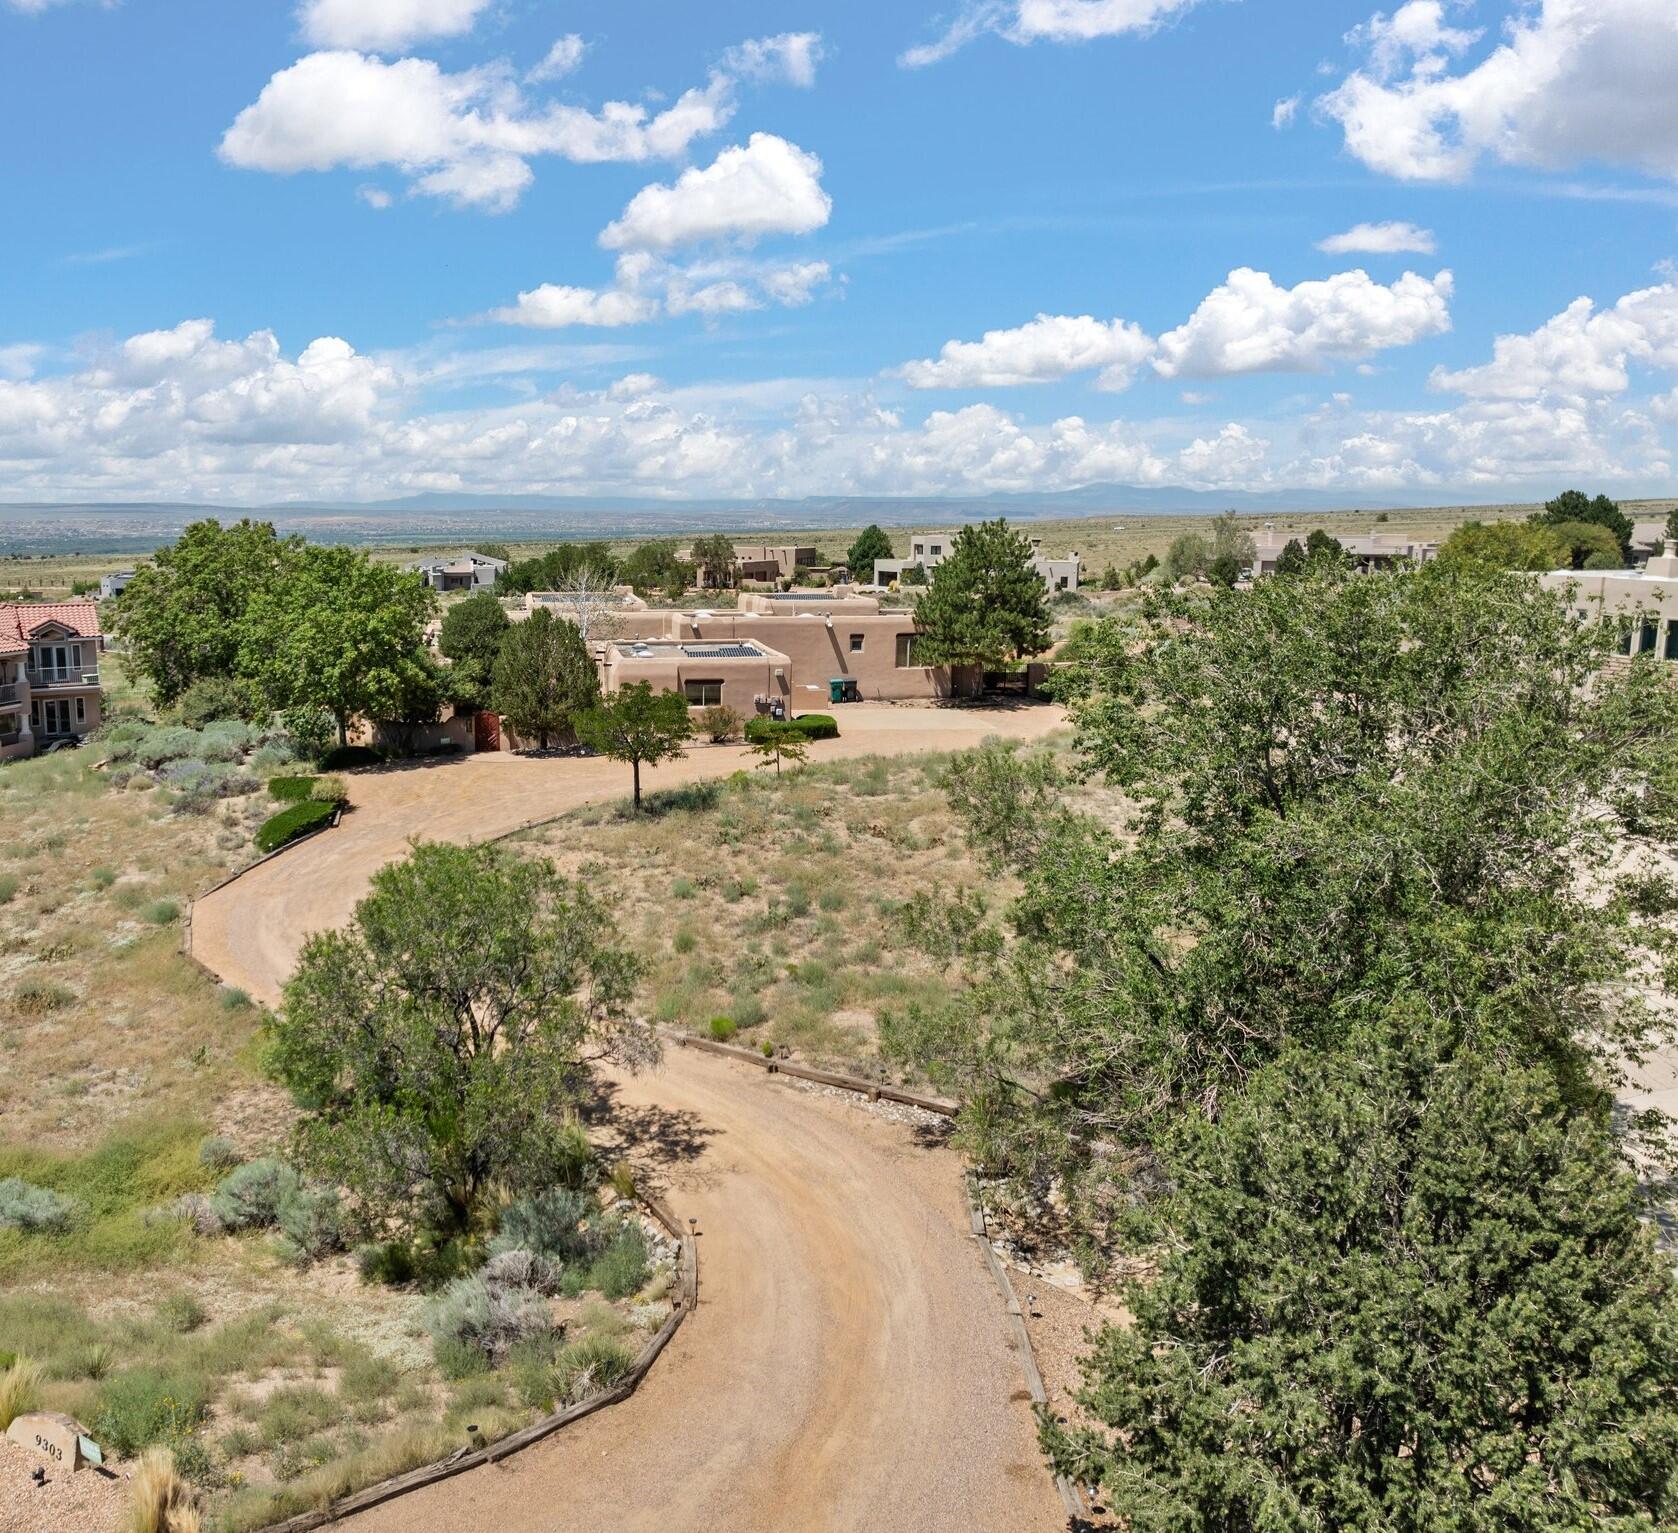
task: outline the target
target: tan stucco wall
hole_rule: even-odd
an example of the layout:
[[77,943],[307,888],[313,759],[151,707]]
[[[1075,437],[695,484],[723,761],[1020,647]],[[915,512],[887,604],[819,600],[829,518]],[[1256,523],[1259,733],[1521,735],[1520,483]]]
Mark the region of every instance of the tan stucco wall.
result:
[[[652,612],[622,615],[614,624],[614,640],[626,641],[634,639],[721,642],[752,640],[787,657],[788,702],[800,711],[826,707],[830,678],[853,677],[864,700],[917,700],[952,696],[963,690],[948,668],[896,666],[897,638],[916,632],[912,613],[849,612],[834,606],[831,629],[823,617],[720,612],[701,618],[686,612]],[[850,649],[850,635],[862,634],[864,646],[859,653]]]

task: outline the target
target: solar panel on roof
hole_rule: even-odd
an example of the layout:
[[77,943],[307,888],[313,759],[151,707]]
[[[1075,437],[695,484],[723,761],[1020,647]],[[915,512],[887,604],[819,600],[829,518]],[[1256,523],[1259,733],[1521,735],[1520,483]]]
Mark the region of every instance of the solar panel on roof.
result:
[[683,647],[683,652],[687,657],[695,659],[733,659],[756,658],[760,653],[754,646],[741,644],[702,647],[689,645]]

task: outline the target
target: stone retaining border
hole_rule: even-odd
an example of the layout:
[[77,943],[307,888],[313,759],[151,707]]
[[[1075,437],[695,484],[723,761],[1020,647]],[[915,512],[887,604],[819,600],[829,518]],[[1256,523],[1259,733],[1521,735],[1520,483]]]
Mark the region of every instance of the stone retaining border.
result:
[[670,1317],[647,1344],[623,1379],[616,1386],[579,1404],[554,1413],[482,1449],[458,1451],[449,1458],[379,1482],[325,1508],[300,1514],[262,1529],[260,1533],[306,1533],[455,1476],[497,1462],[548,1437],[572,1423],[631,1397],[669,1341],[699,1302],[699,1273],[696,1237],[691,1230],[685,1230],[661,1198],[637,1193],[638,1200],[681,1245],[680,1292]]
[[[964,1178],[973,1234],[985,1256],[986,1262],[1003,1300],[1013,1338],[1027,1379],[1028,1389],[1035,1407],[1047,1406],[1047,1395],[1023,1313],[1007,1271],[991,1243],[976,1177],[970,1171]],[[1072,1527],[1083,1526],[1087,1511],[1079,1489],[1065,1476],[1056,1472],[1053,1478]]]
[[956,1117],[960,1105],[945,1099],[926,1097],[890,1085],[808,1067],[782,1059],[766,1057],[758,1052],[661,1027],[658,1035],[679,1047],[693,1048],[748,1064],[772,1074],[781,1074],[856,1093],[875,1101],[883,1100],[910,1106],[947,1118]]

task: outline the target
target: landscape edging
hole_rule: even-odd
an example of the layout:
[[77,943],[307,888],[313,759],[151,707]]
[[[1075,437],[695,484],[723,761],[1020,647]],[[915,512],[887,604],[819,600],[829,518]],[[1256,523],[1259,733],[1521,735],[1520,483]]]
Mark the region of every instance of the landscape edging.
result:
[[304,1513],[260,1529],[258,1533],[305,1533],[394,1500],[413,1491],[499,1461],[550,1436],[566,1426],[631,1397],[690,1312],[698,1305],[699,1287],[697,1243],[692,1230],[684,1230],[661,1198],[637,1192],[636,1198],[681,1245],[680,1296],[671,1315],[649,1341],[622,1380],[610,1390],[548,1416],[481,1449],[459,1451],[447,1458],[371,1485],[327,1507]]
[[658,1034],[679,1047],[694,1048],[754,1066],[770,1074],[782,1074],[866,1096],[872,1101],[884,1100],[910,1106],[940,1116],[953,1118],[959,1113],[959,1104],[945,1099],[927,1097],[885,1084],[796,1064],[786,1060],[766,1057],[758,1052],[661,1027]]
[[[1024,1316],[1007,1270],[990,1241],[982,1202],[979,1196],[976,1176],[970,1171],[963,1175],[973,1234],[984,1253],[987,1264],[1003,1300],[1013,1338],[1027,1378],[1028,1390],[1035,1406],[1047,1406],[1047,1395]],[[1074,1525],[1080,1524],[1087,1514],[1081,1494],[1066,1476],[1056,1472],[1054,1480],[1064,1508]]]

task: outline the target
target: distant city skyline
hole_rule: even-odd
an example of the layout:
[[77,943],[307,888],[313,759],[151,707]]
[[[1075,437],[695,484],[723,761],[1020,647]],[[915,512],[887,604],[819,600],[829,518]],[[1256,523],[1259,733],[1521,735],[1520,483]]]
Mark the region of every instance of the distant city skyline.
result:
[[1678,493],[1678,9],[1668,0],[1301,0],[994,0],[698,7],[629,0],[307,0],[228,7],[205,0],[0,0],[0,101],[7,231],[0,248],[0,501],[366,502],[426,493],[718,499],[1055,493],[1094,483],[1226,492],[1306,491],[1353,505],[1541,497],[1572,484],[1629,496]]

